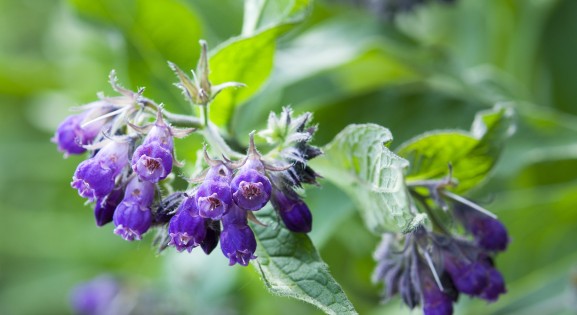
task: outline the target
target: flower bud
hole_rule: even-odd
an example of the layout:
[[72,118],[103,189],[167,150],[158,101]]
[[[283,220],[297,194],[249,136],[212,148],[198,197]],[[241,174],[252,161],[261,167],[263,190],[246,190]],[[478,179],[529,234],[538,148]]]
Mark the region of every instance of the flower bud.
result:
[[114,233],[129,241],[140,240],[145,232],[150,228],[152,220],[152,213],[150,208],[154,198],[154,184],[145,181],[141,181],[135,176],[127,186],[123,200],[116,209],[113,218],[114,223],[116,227]]
[[278,190],[273,190],[271,201],[275,209],[276,209],[285,225],[288,229],[294,232],[309,233],[312,229],[312,215],[306,203],[300,199],[297,195],[288,197],[288,195]]
[[119,188],[115,189],[105,197],[97,199],[95,204],[94,213],[96,221],[97,226],[102,226],[112,221],[114,212],[116,208],[121,201],[123,197],[124,191]]
[[200,217],[193,197],[187,197],[181,204],[176,215],[170,220],[168,230],[171,241],[170,239],[169,245],[173,245],[180,252],[186,249],[190,253],[193,248],[201,244],[206,235],[206,231],[204,219]]
[[114,182],[116,177],[127,163],[128,159],[128,143],[122,142],[111,141],[97,152],[95,156],[80,163],[75,172],[71,186],[79,191],[80,196],[94,200],[98,198],[103,197],[110,193],[114,187]]
[[456,204],[454,208],[455,215],[462,223],[467,231],[473,235],[476,242],[480,247],[490,251],[504,251],[509,243],[509,239],[507,231],[504,225],[500,221],[496,219],[469,207],[463,204]]

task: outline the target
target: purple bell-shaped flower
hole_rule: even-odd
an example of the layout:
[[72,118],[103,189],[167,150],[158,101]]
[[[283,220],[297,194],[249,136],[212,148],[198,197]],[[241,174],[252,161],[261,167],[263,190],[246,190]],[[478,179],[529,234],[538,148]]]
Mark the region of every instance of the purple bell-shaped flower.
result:
[[509,242],[509,238],[508,233],[504,225],[497,219],[468,206],[462,203],[456,203],[454,207],[455,215],[463,225],[468,232],[472,234],[477,244],[484,249],[491,251],[503,251],[506,249]]
[[155,183],[166,178],[172,170],[173,162],[173,147],[174,149],[173,139],[170,128],[164,122],[159,112],[159,117],[140,146],[135,151],[132,157],[132,167],[134,171],[138,175],[141,180],[149,181]]
[[308,207],[304,201],[300,199],[296,193],[292,192],[290,194],[286,194],[278,190],[274,189],[272,192],[272,196],[271,201],[274,208],[276,209],[285,225],[288,229],[294,232],[307,233],[312,230],[312,215]]
[[95,156],[80,163],[75,172],[71,186],[76,189],[82,197],[92,200],[106,196],[113,190],[115,183],[115,179],[120,173],[128,161],[128,142],[111,141],[97,152]]
[[170,240],[169,245],[175,246],[176,249],[180,252],[184,250],[191,252],[193,248],[199,246],[204,240],[207,233],[205,225],[205,219],[199,216],[194,197],[186,197],[179,207],[176,215],[171,218],[168,229]]
[[246,211],[233,204],[228,213],[224,216],[222,221],[223,225],[223,230],[220,236],[220,245],[223,253],[229,260],[229,264],[233,265],[237,263],[243,266],[247,266],[250,260],[256,258],[254,254],[257,245],[255,237],[253,232],[247,224]]
[[97,136],[106,122],[106,119],[97,120],[83,126],[89,119],[98,117],[97,116],[102,110],[97,108],[92,110],[86,111],[79,114],[68,116],[58,127],[52,140],[52,142],[56,143],[59,151],[63,152],[67,155],[84,153],[86,150],[84,146],[92,143],[92,142]]
[[106,196],[102,198],[97,199],[95,204],[94,213],[97,226],[102,226],[112,221],[114,212],[118,205],[122,200],[124,193],[123,189],[117,188],[110,193]]
[[149,182],[139,180],[138,177],[134,177],[128,184],[122,201],[115,210],[113,220],[116,227],[114,233],[129,241],[140,240],[145,232],[150,228],[152,221],[152,217],[151,206],[154,199],[155,185]]
[[254,134],[250,133],[250,143],[248,157],[244,164],[233,179],[231,183],[231,188],[234,202],[243,209],[255,211],[260,209],[266,205],[270,199],[272,187],[270,180],[265,175],[265,168],[260,159],[260,155],[256,150],[254,142]]

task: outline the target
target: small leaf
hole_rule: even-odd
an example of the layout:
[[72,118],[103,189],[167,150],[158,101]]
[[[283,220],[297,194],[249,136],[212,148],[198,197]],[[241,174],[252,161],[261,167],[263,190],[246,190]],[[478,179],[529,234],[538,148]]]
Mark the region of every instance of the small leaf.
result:
[[365,124],[361,125],[350,125],[338,134],[329,144],[324,147],[325,155],[314,160],[310,163],[320,174],[347,193],[352,198],[363,217],[366,225],[370,231],[376,233],[405,231],[411,227],[415,216],[409,209],[408,198],[404,184],[403,169],[408,166],[407,161],[391,152],[386,146],[392,141],[392,135],[388,129],[374,124]]
[[324,263],[307,235],[303,233],[293,233],[277,223],[278,219],[271,207],[267,207],[255,213],[257,218],[268,226],[252,225],[258,244],[256,253],[257,257],[255,266],[260,273],[265,286],[273,293],[298,299],[316,306],[328,314],[358,314],[339,285],[331,275],[326,264]]
[[484,179],[494,166],[502,150],[504,140],[508,138],[512,132],[513,125],[512,120],[513,113],[510,108],[498,106],[493,109],[479,112],[476,116],[470,132],[457,130],[451,131],[437,131],[429,132],[414,138],[401,146],[397,151],[399,155],[407,159],[410,163],[410,167],[406,177],[407,181],[416,180],[439,179],[447,175],[449,170],[448,164],[452,164],[453,176],[459,184],[454,190],[462,193],[472,188]]

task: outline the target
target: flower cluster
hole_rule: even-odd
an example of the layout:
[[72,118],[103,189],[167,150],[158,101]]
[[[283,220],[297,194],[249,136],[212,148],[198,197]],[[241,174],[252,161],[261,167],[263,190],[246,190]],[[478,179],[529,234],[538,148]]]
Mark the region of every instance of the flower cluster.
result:
[[[246,266],[255,257],[256,243],[255,235],[248,224],[249,219],[261,225],[254,214],[270,201],[286,228],[294,232],[308,233],[312,229],[312,214],[298,192],[303,184],[316,184],[317,174],[307,165],[307,161],[321,154],[319,149],[309,144],[317,127],[308,125],[312,117],[309,113],[293,118],[291,109],[285,108],[279,117],[271,113],[268,129],[260,132],[273,148],[265,155],[258,152],[254,140],[254,132],[250,134],[247,154],[241,154],[231,150],[207,117],[207,106],[223,87],[241,86],[237,83],[225,83],[214,87],[208,80],[208,66],[206,46],[202,41],[203,48],[197,71],[193,81],[174,65],[170,64],[181,81],[178,85],[183,91],[186,98],[203,109],[204,119],[170,113],[142,95],[142,91],[132,92],[119,86],[111,74],[112,87],[122,96],[109,98],[101,96],[99,101],[84,106],[81,113],[68,117],[58,128],[53,140],[66,155],[88,153],[89,157],[78,165],[71,184],[81,196],[94,204],[94,214],[98,227],[113,221],[115,226],[114,233],[129,241],[139,240],[152,227],[158,227],[160,250],[173,245],[179,252],[200,246],[208,255],[220,243],[221,249],[232,265],[237,263]],[[222,160],[211,159],[205,146],[204,153],[205,168],[186,191],[177,191],[164,196],[159,186],[170,187],[174,166],[180,166],[175,157],[174,138],[182,138],[196,130],[192,128],[175,128],[171,123],[179,123],[200,129],[210,145],[224,155]]]
[[498,252],[506,250],[509,240],[508,234],[503,224],[486,210],[468,200],[443,189],[441,184],[429,185],[431,199],[441,209],[447,209],[450,213],[462,226],[467,235],[458,235],[449,231],[436,216],[429,204],[429,200],[421,195],[415,190],[411,191],[417,200],[421,201],[433,223],[432,230],[421,224],[411,232],[405,235],[385,234],[374,256],[378,263],[373,276],[373,281],[385,283],[384,299],[388,299],[399,293],[405,304],[411,308],[421,304],[425,315],[448,315],[453,313],[453,305],[457,300],[460,293],[484,299],[490,302],[496,301],[500,295],[506,292],[504,279],[494,265],[493,256]]
[[228,160],[212,160],[205,150],[205,160],[209,166],[204,176],[196,180],[199,184],[184,195],[182,200],[168,224],[168,245],[173,246],[179,251],[190,251],[199,245],[208,254],[215,248],[219,241],[222,252],[229,260],[231,265],[238,264],[246,266],[250,260],[255,258],[256,242],[254,234],[248,223],[249,219],[261,225],[254,213],[264,207],[270,200],[287,229],[296,232],[310,232],[312,225],[312,216],[309,209],[290,185],[279,186],[284,177],[295,172],[294,165],[278,167],[271,163],[257,151],[254,142],[254,134],[251,134],[248,152],[244,159],[236,163]]

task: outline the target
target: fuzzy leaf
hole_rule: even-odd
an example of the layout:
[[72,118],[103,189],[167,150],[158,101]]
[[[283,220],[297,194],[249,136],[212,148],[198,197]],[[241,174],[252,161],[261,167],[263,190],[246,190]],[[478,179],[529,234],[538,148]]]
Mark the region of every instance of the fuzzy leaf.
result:
[[278,219],[273,209],[269,206],[255,213],[257,218],[268,226],[252,225],[258,244],[256,253],[257,257],[255,265],[267,289],[273,293],[298,299],[316,306],[328,314],[358,314],[339,285],[331,275],[326,264],[322,260],[308,236],[303,233],[293,233],[278,223]]
[[504,141],[512,132],[513,124],[512,120],[513,114],[512,109],[505,107],[496,107],[493,109],[480,112],[476,115],[470,132],[457,130],[453,131],[435,131],[426,133],[415,138],[402,145],[397,151],[399,155],[407,159],[410,163],[410,167],[406,177],[407,181],[415,180],[440,179],[448,174],[448,165],[451,164],[453,169],[453,177],[457,180],[458,184],[454,191],[461,193],[469,190],[483,180],[492,169],[501,153]]
[[392,141],[392,135],[388,129],[374,124],[365,124],[361,125],[350,125],[342,131],[328,144],[324,148],[325,155],[312,161],[311,165],[323,176],[348,194],[360,211],[369,230],[376,233],[405,231],[411,227],[415,216],[409,211],[408,199],[403,178],[403,169],[408,166],[407,161],[391,152],[386,146]]

